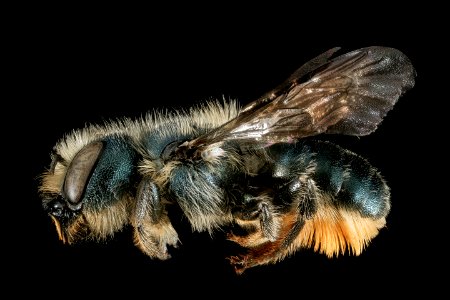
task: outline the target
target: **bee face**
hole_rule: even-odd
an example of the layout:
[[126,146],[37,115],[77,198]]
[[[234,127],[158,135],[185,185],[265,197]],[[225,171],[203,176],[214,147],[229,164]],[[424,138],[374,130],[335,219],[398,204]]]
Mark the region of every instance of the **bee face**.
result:
[[135,167],[137,154],[128,138],[117,135],[104,137],[103,139],[88,143],[78,150],[70,161],[64,159],[59,153],[55,153],[50,172],[44,175],[42,189],[44,190],[43,203],[44,210],[52,217],[61,240],[72,244],[78,239],[87,237],[104,238],[119,230],[127,222],[129,209],[127,203],[134,186],[134,182],[136,175]]
[[81,209],[82,207],[81,203],[76,207],[70,207],[68,201],[60,195],[53,198],[46,197],[43,201],[43,207],[45,211],[49,214],[52,220],[56,227],[57,232],[59,237],[63,242],[72,243],[74,239],[77,234],[70,229],[72,225],[76,223],[76,220],[80,218]]

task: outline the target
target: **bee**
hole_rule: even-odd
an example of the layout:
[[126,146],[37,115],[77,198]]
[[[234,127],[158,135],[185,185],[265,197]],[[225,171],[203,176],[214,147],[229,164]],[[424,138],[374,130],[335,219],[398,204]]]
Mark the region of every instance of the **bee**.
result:
[[88,125],[65,135],[55,145],[50,166],[40,176],[39,192],[44,210],[48,213],[62,242],[72,244],[84,239],[105,240],[127,226],[132,227],[134,245],[151,258],[165,260],[170,258],[169,248],[180,245],[180,239],[174,227],[170,208],[177,208],[195,232],[226,232],[226,238],[240,247],[243,251],[227,258],[238,275],[252,267],[279,262],[300,249],[309,248],[330,257],[346,254],[359,255],[386,224],[386,218],[390,211],[390,189],[382,175],[364,158],[331,142],[318,138],[328,134],[362,136],[371,134],[403,94],[414,86],[416,72],[408,57],[395,48],[372,46],[335,56],[339,48],[333,48],[317,56],[299,68],[279,86],[242,108],[234,101],[209,101],[186,110],[149,113],[138,119],[124,118],[97,125]]

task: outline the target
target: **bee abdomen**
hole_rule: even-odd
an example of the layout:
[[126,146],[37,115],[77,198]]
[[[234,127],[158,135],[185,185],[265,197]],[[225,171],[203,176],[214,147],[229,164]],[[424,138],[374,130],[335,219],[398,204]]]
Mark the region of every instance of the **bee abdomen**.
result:
[[370,165],[368,161],[354,153],[328,142],[311,140],[290,144],[281,144],[272,146],[268,151],[271,161],[270,167],[272,179],[276,182],[275,187],[275,200],[281,216],[278,220],[280,225],[279,235],[273,246],[280,245],[278,257],[283,257],[302,247],[311,248],[330,257],[348,252],[359,255],[365,247],[378,233],[385,224],[385,219],[390,209],[390,194],[389,189],[385,181],[376,169]]
[[[302,196],[301,205],[307,207],[306,215],[313,214],[318,204],[330,205],[338,209],[356,210],[364,217],[370,217],[374,219],[378,219],[386,216],[390,208],[390,191],[385,181],[377,170],[365,159],[354,153],[329,142],[317,141],[313,140],[294,144],[282,144],[271,147],[269,154],[273,160],[272,173],[273,180],[279,180],[283,183],[283,187],[279,188],[277,194],[283,203],[289,203]],[[328,203],[317,203],[317,201],[326,202]]]
[[315,159],[315,171],[313,177],[315,181],[323,192],[330,194],[334,203],[338,208],[351,209],[355,209],[364,217],[370,217],[374,219],[378,219],[386,216],[390,208],[390,191],[385,181],[380,174],[367,160],[356,154],[331,143],[327,142],[318,142],[314,145]]

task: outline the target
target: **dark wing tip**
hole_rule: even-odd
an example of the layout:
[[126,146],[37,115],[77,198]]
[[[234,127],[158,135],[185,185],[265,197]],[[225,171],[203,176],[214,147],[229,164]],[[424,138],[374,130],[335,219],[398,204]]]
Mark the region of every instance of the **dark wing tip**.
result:
[[373,46],[353,51],[336,58],[332,61],[341,61],[347,56],[352,56],[364,54],[360,61],[348,73],[352,79],[353,85],[349,91],[353,98],[357,99],[354,106],[351,108],[349,116],[328,129],[326,133],[332,133],[354,135],[360,136],[369,134],[376,130],[376,129],[383,119],[396,103],[401,96],[415,85],[416,70],[410,60],[404,53],[397,49],[388,47],[377,46]]

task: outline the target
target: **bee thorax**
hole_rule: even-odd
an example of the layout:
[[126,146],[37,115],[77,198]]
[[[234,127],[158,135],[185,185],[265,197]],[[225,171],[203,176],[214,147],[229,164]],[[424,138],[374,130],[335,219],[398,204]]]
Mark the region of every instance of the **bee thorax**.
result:
[[210,147],[201,152],[201,156],[203,160],[208,162],[212,162],[219,158],[224,156],[226,152],[220,147]]

